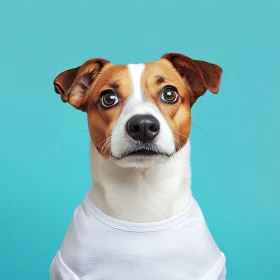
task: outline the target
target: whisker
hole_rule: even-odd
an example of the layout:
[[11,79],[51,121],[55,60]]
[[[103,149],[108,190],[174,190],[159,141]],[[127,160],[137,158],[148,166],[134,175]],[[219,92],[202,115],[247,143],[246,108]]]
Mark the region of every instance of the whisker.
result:
[[177,146],[177,148],[181,149],[183,145],[183,143],[182,143],[177,139],[175,135],[174,134],[175,146]]
[[105,155],[106,151],[107,151],[108,145],[112,144],[111,143],[111,137],[109,137],[106,141],[101,150],[101,155]]
[[99,160],[99,167],[101,167],[104,161],[104,157],[106,153],[111,146],[111,138],[110,136],[104,140],[101,143],[100,141],[100,145],[102,143],[104,143],[100,151],[101,158],[100,156]]
[[109,141],[107,140],[111,137],[109,137],[99,143],[99,145],[107,141]]
[[110,144],[109,142],[104,150],[103,155],[105,156],[106,153],[110,150],[111,146],[111,141]]
[[193,122],[192,125],[199,128],[203,131],[206,132],[203,128],[199,126],[194,124]]
[[172,131],[174,132],[174,136],[173,134],[174,138],[179,145],[180,149],[181,148],[183,147],[183,143],[180,141],[178,141],[180,140],[176,138],[176,134],[181,135],[179,136],[184,136],[185,140],[187,137],[187,136],[180,133],[176,131]]
[[187,136],[177,131],[172,131],[179,135],[185,137]]

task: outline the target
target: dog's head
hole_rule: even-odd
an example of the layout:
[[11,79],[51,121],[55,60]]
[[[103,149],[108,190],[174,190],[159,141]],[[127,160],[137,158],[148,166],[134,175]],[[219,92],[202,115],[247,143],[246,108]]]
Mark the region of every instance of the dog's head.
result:
[[144,168],[167,161],[170,157],[184,146],[189,138],[191,126],[191,108],[198,98],[204,94],[207,89],[214,93],[218,92],[222,73],[222,69],[217,65],[202,61],[192,59],[181,54],[170,53],[163,56],[159,61],[142,64],[114,65],[103,59],[92,59],[87,61],[79,67],[65,71],[58,75],[54,81],[55,91],[60,94],[63,101],[68,102],[76,108],[86,112],[88,117],[88,123],[91,140],[102,157],[113,159],[119,165],[125,167],[137,167]]

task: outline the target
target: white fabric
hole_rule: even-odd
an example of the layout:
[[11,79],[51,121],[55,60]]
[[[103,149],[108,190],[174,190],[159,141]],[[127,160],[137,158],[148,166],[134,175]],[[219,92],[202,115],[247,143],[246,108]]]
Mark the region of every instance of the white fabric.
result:
[[107,215],[94,205],[86,196],[83,202],[75,211],[72,221],[62,245],[51,264],[51,280],[137,280],[224,280],[226,272],[224,254],[219,250],[208,229],[199,206],[193,198],[188,208],[173,217],[159,222],[147,223],[135,223],[118,220]]

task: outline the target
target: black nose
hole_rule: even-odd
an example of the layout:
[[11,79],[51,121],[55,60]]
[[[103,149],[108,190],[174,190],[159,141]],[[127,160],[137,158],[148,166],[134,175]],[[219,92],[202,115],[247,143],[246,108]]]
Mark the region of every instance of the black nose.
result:
[[127,133],[135,140],[137,140],[142,142],[146,142],[154,139],[158,134],[160,129],[160,125],[158,120],[154,117],[151,115],[134,115],[127,123],[127,127],[126,125]]

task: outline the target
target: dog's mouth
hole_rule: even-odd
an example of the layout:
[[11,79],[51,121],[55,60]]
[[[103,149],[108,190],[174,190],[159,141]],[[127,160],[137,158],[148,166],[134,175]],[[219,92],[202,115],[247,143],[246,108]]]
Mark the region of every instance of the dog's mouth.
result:
[[139,158],[139,159],[155,157],[162,156],[170,157],[171,155],[162,152],[158,150],[153,149],[141,148],[142,149],[131,150],[133,151],[128,151],[124,153],[119,157],[112,156],[114,157],[112,158],[119,160],[127,157],[134,158]]
[[158,151],[152,150],[151,150],[143,148],[143,149],[136,150],[126,153],[125,156],[154,156],[161,155],[163,154]]

